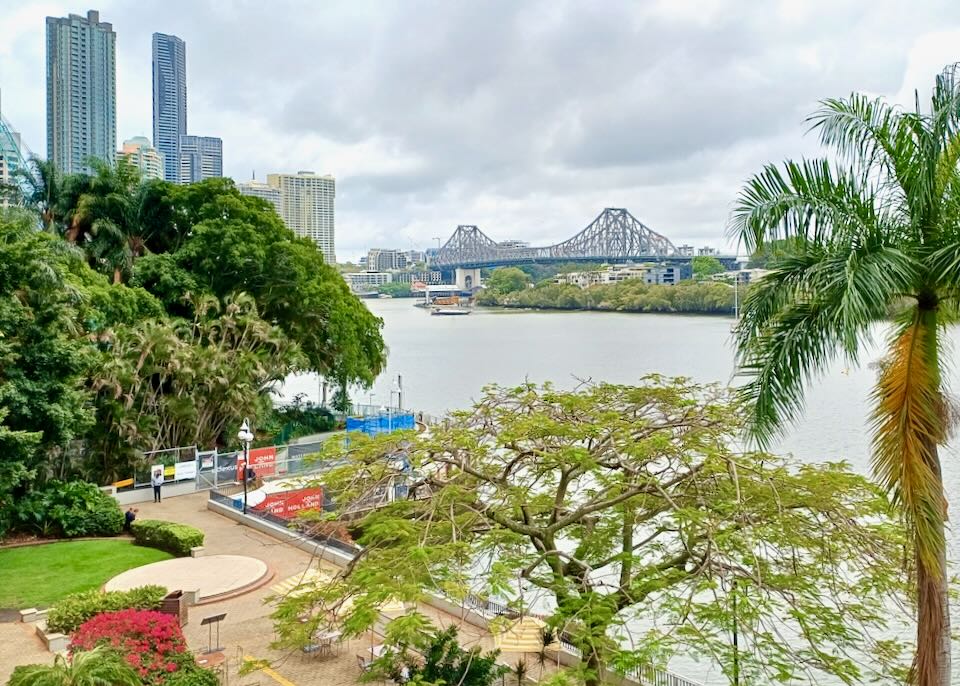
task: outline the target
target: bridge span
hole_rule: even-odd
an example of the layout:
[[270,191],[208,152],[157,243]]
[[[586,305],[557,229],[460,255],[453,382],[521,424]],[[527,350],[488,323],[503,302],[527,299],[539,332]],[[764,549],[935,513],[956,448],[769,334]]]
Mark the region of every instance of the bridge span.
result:
[[[536,263],[579,262],[595,262],[620,263],[629,261],[686,262],[693,256],[681,254],[669,239],[646,226],[623,208],[606,208],[584,229],[566,241],[548,247],[502,247],[474,225],[459,225],[453,234],[441,248],[431,264],[433,268],[444,271],[465,270]],[[717,256],[729,269],[735,266],[736,256]]]

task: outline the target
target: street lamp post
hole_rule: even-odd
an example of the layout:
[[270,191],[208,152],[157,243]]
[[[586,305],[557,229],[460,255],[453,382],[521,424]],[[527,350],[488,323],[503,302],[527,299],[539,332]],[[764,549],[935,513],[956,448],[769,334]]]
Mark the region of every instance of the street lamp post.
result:
[[244,492],[243,505],[243,514],[247,514],[247,473],[249,461],[249,449],[250,443],[254,438],[254,434],[250,431],[249,420],[245,417],[236,437],[244,444],[244,450],[243,467],[241,472],[243,483]]

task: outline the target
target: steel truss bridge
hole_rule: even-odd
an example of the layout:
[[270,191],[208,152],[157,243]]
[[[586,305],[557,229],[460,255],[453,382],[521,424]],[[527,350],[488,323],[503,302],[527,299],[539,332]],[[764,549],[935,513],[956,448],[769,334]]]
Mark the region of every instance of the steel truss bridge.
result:
[[646,226],[623,208],[606,208],[584,229],[566,241],[547,247],[503,247],[487,236],[476,225],[460,225],[439,251],[431,264],[434,269],[447,270],[505,266],[532,263],[653,261],[664,262],[687,262],[691,256],[682,256],[669,239]]

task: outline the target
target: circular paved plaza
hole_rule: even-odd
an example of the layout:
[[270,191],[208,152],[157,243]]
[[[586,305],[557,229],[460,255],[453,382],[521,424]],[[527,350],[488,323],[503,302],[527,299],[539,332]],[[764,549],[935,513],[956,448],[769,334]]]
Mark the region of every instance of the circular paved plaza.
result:
[[194,558],[190,557],[172,559],[141,566],[122,573],[105,583],[106,591],[127,590],[146,585],[157,584],[171,591],[181,590],[185,592],[196,591],[197,603],[211,602],[252,590],[268,582],[272,575],[266,563],[255,558],[236,555],[213,555]]

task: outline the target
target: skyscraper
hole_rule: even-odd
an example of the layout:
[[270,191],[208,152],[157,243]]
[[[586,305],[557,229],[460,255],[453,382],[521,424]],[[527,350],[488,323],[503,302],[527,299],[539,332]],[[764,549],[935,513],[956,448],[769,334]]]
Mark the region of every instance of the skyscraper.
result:
[[115,34],[110,23],[100,22],[99,11],[89,10],[86,17],[72,14],[65,18],[46,17],[47,98],[47,156],[65,173],[89,172],[88,158],[112,161],[116,150],[116,109]]
[[331,176],[321,176],[309,171],[301,171],[296,174],[267,174],[268,185],[281,190],[281,216],[285,223],[296,235],[310,238],[323,253],[325,261],[329,264],[335,264],[334,223],[335,178]]
[[179,175],[178,182],[182,184],[197,182],[207,178],[222,177],[222,139],[215,137],[188,135],[182,135],[179,140],[180,153],[179,158]]
[[271,203],[275,208],[278,215],[282,213],[282,206],[281,191],[277,188],[271,186],[254,180],[246,183],[240,183],[236,184],[238,191],[243,195],[258,197]]
[[187,134],[186,50],[185,42],[176,36],[159,33],[154,33],[152,37],[153,137],[154,144],[164,159],[163,179],[175,183],[179,181],[180,171],[180,137]]
[[[0,107],[0,187],[15,184],[18,180],[16,174],[17,170],[25,168],[29,153],[23,145],[20,134],[2,115],[2,107]],[[0,193],[0,207],[8,207],[10,199],[6,193]]]
[[162,179],[164,170],[164,157],[151,145],[149,140],[141,135],[123,142],[123,147],[117,153],[117,160],[125,159],[138,169],[143,179]]

